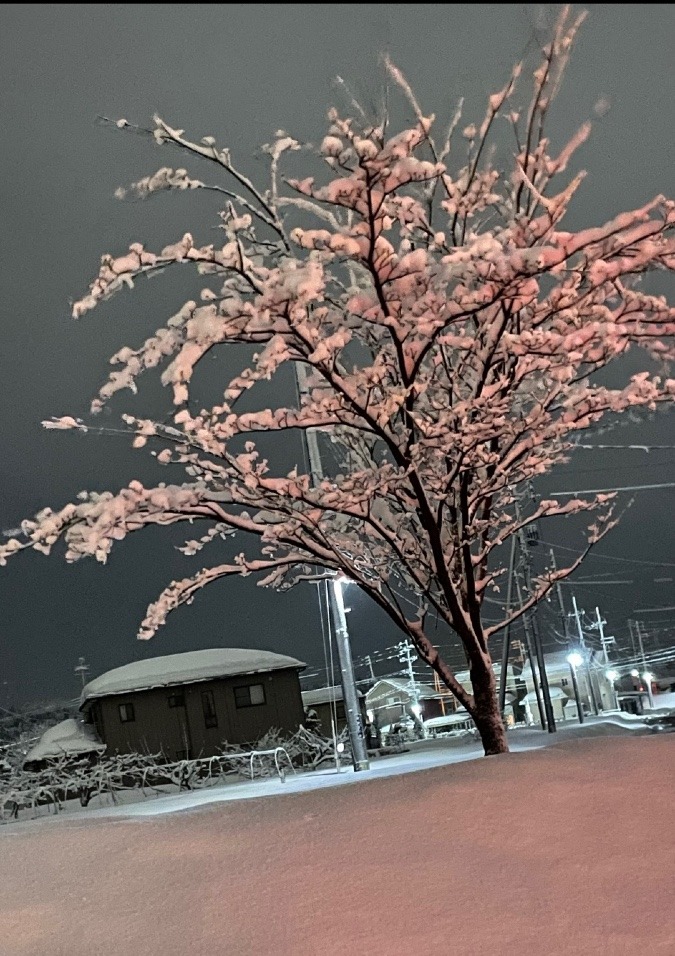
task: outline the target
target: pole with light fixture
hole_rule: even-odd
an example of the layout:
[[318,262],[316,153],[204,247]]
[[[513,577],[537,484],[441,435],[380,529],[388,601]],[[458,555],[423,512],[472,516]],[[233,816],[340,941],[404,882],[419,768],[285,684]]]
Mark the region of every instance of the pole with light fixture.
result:
[[584,724],[584,717],[582,705],[580,699],[578,683],[576,670],[583,662],[583,658],[581,654],[577,652],[572,652],[566,657],[570,668],[573,689],[577,710],[578,720],[580,724]]
[[[332,579],[326,593],[329,612],[337,637],[337,646],[343,696],[352,753],[354,771],[370,770],[358,700],[340,576]],[[303,429],[303,439],[312,485],[316,485],[324,478],[316,428]],[[302,363],[296,363],[296,380],[299,403],[308,393],[308,371]]]
[[654,701],[652,687],[652,683],[654,676],[650,671],[646,671],[642,673],[642,678],[645,682],[648,695],[650,709],[654,710]]
[[331,608],[335,617],[334,625],[336,634],[345,712],[351,745],[353,767],[356,772],[370,769],[369,764],[354,675],[353,664],[348,632],[342,587],[346,580],[343,576],[337,576],[331,582],[334,598]]
[[572,595],[572,600],[574,611],[574,615],[577,626],[580,647],[584,650],[584,655],[586,675],[588,683],[589,699],[594,715],[598,716],[599,710],[592,679],[592,674],[590,664],[590,659],[586,651],[586,647],[585,638],[580,617],[581,613],[578,608],[575,595]]
[[605,677],[610,681],[614,698],[614,705],[616,710],[620,709],[618,694],[616,687],[616,682],[620,676],[618,670],[610,669],[606,671]]
[[640,656],[642,660],[642,665],[644,670],[641,676],[646,683],[650,709],[654,709],[654,702],[651,684],[654,675],[647,670],[641,622],[636,620],[635,625],[639,644]]

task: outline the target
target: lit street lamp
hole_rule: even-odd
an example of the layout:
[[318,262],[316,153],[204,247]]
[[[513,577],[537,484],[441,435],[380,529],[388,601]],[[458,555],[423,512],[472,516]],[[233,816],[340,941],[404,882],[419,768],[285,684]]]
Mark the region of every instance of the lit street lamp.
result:
[[615,709],[619,710],[619,704],[618,695],[615,684],[619,677],[619,672],[613,669],[606,670],[606,677],[610,682],[612,689],[614,697],[614,705]]
[[343,698],[352,752],[352,760],[355,773],[356,772],[370,769],[354,678],[353,668],[342,586],[348,580],[341,575],[331,579],[334,597],[333,606],[335,630],[337,638],[342,681]]
[[654,710],[654,702],[652,690],[652,683],[654,676],[651,672],[645,671],[642,675],[643,680],[645,681],[648,695],[650,709]]
[[654,675],[650,672],[646,671],[641,675],[638,669],[634,669],[630,671],[632,677],[638,678],[645,683],[647,692],[650,709],[654,709],[654,703],[651,685]]
[[583,725],[584,719],[583,710],[580,699],[576,669],[583,663],[583,656],[577,652],[572,652],[566,657],[570,667],[573,689],[577,708],[578,722]]
[[411,706],[411,710],[415,717],[419,725],[420,731],[425,739],[427,735],[426,730],[422,717],[423,710],[421,705],[418,700]]

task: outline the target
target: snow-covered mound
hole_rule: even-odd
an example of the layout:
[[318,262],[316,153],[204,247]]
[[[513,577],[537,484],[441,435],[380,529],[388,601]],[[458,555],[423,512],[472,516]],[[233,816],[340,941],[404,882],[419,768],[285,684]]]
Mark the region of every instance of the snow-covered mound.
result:
[[88,753],[103,752],[106,748],[104,743],[97,739],[91,727],[79,720],[69,718],[46,730],[38,742],[27,754],[24,760],[24,765],[48,759],[55,759],[65,755],[78,755]]

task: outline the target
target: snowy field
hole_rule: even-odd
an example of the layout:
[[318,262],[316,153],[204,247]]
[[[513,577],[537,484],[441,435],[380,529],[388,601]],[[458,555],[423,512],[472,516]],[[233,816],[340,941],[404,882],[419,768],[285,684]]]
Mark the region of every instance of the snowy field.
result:
[[441,747],[439,741],[425,743],[413,753],[380,760],[368,774],[326,772],[280,782],[260,781],[136,804],[16,823],[0,829],[0,953],[4,956],[286,956],[461,954],[675,954],[675,917],[672,909],[675,734],[639,736],[614,724],[602,727],[564,728],[553,747],[549,736],[529,730],[509,736],[518,753],[478,760],[476,745]]

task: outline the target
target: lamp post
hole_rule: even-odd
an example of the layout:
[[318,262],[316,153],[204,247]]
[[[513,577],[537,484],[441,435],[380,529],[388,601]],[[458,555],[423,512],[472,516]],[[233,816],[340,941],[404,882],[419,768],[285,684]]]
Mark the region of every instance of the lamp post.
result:
[[639,669],[635,668],[630,671],[631,677],[636,678],[638,682],[633,685],[635,691],[637,691],[639,699],[639,709],[637,712],[642,712],[642,686],[640,682],[640,674]]
[[583,658],[581,654],[577,652],[571,652],[567,657],[570,668],[574,695],[577,709],[578,720],[580,724],[584,724],[584,717],[582,705],[580,699],[578,683],[576,670],[583,662]]
[[370,769],[353,672],[353,667],[342,588],[344,579],[340,576],[331,580],[334,599],[332,608],[335,620],[335,627],[341,671],[343,697],[348,728],[352,750],[352,759],[353,767],[356,772]]
[[645,671],[642,675],[642,677],[645,682],[647,690],[649,702],[650,709],[654,710],[654,702],[652,690],[652,681],[654,676],[650,671]]
[[606,677],[610,682],[614,699],[614,709],[619,710],[619,705],[618,694],[616,688],[616,682],[619,677],[619,672],[613,669],[606,670]]
[[[355,772],[370,769],[357,696],[350,643],[340,577],[332,579],[332,585],[326,592],[329,618],[333,623],[337,637],[337,647],[346,717],[352,752],[352,764]],[[316,428],[304,429],[303,438],[312,486],[316,486],[324,476]],[[295,363],[298,398],[300,405],[303,395],[308,395],[308,371],[302,363]]]

